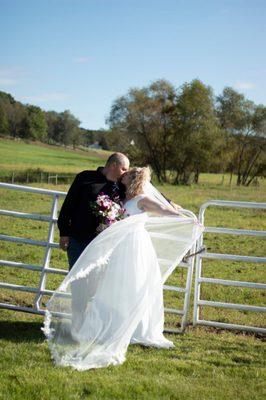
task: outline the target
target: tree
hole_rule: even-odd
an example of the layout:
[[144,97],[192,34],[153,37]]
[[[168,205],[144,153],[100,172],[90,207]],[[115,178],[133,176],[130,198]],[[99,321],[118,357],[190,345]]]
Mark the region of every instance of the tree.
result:
[[25,136],[25,130],[26,110],[24,106],[20,103],[18,102],[13,103],[15,104],[9,103],[6,104],[6,111],[9,125],[9,129],[10,135],[14,137],[14,138],[23,137]]
[[5,108],[1,103],[1,99],[0,102],[0,135],[9,135],[9,125],[7,113],[6,114]]
[[[150,164],[159,181],[163,182],[167,180],[167,170],[169,166],[170,156],[173,143],[171,116],[171,109],[173,109],[175,100],[175,89],[170,83],[164,80],[158,80],[146,88],[138,89],[132,89],[124,96],[117,99],[112,106],[110,115],[108,122],[113,133],[117,135],[119,133],[124,143],[125,148],[130,152],[135,154],[138,153],[138,160],[143,164]],[[129,145],[133,141],[138,148],[137,152]]]
[[175,183],[189,184],[192,175],[196,184],[199,178],[200,172],[208,170],[212,160],[214,152],[218,150],[221,141],[219,136],[218,121],[216,117],[213,92],[211,88],[204,85],[200,80],[194,80],[190,83],[186,83],[180,88],[175,110],[175,144],[173,157],[172,159],[173,169],[176,173],[175,179]]
[[54,111],[47,111],[49,112],[45,112],[45,116],[47,127],[47,138],[48,142],[53,143],[59,143],[60,141],[60,126],[59,128],[60,117],[59,113],[58,113]]
[[228,87],[223,90],[222,95],[217,98],[218,103],[217,112],[220,120],[220,124],[223,129],[230,133],[233,139],[233,159],[234,171],[237,175],[237,185],[249,185],[261,170],[260,164],[264,156],[266,136],[266,108],[261,105],[257,106],[252,102],[246,99],[244,95],[237,92],[233,89]]
[[31,105],[27,105],[26,108],[26,113],[24,121],[24,137],[30,138],[34,140],[38,140],[43,141],[46,139],[47,135],[47,125],[45,117],[45,114],[39,107]]
[[66,146],[72,144],[74,149],[77,146],[81,139],[81,133],[79,128],[80,122],[69,110],[67,110],[59,114],[59,120],[58,124],[59,136],[60,142]]
[[15,100],[10,94],[0,91],[0,134],[7,135],[11,135],[11,127],[10,123],[12,106],[16,103]]
[[83,140],[83,130],[79,127],[80,121],[68,110],[61,113],[57,113],[53,111],[44,112],[41,108],[28,104],[29,105],[24,105],[14,99],[10,94],[0,91],[0,134],[7,134],[14,137],[27,138],[35,140],[54,142],[63,144],[66,146],[72,144],[74,148]]
[[[123,138],[124,145],[129,156],[133,157],[139,164],[150,164],[159,181],[164,182],[174,179],[174,183],[187,184],[193,175],[195,182],[198,182],[200,172],[207,170],[211,162],[214,150],[220,144],[218,122],[215,111],[213,94],[211,89],[198,80],[183,85],[178,92],[168,81],[160,80],[153,83],[148,87],[140,89],[131,89],[127,95],[116,100],[112,107],[109,122],[113,133]],[[130,146],[133,140],[134,145]]]

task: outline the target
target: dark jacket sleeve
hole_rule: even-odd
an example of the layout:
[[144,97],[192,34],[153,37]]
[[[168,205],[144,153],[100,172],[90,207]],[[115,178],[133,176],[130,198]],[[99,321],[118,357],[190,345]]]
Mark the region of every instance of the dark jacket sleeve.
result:
[[73,210],[77,203],[79,192],[79,190],[83,175],[82,173],[79,173],[75,178],[66,196],[60,211],[57,223],[60,232],[60,236],[69,236],[69,231],[71,220]]

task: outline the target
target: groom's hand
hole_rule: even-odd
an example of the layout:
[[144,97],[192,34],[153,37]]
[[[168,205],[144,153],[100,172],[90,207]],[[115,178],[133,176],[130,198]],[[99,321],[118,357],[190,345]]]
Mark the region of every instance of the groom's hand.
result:
[[65,251],[67,250],[69,243],[69,237],[67,236],[61,236],[60,239],[59,244],[61,249]]

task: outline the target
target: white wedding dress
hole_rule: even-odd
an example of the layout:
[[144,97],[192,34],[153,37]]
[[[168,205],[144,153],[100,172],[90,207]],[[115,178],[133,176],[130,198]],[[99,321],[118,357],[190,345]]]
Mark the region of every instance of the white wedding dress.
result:
[[78,370],[104,367],[124,363],[128,344],[139,344],[161,348],[169,348],[175,345],[163,336],[164,317],[163,294],[163,284],[179,262],[190,249],[203,231],[203,226],[198,223],[195,217],[176,216],[154,217],[142,212],[137,205],[142,195],[126,202],[124,206],[129,217],[114,224],[99,234],[86,248],[60,286],[48,302],[43,331],[46,335],[53,358],[57,365],[70,366]]

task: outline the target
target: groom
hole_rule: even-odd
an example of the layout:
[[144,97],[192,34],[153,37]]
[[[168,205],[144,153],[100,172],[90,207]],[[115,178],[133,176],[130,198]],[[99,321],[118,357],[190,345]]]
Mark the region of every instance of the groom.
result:
[[123,200],[124,194],[124,186],[118,181],[121,177],[129,168],[130,163],[127,157],[121,153],[114,153],[107,160],[105,167],[100,167],[95,171],[84,170],[76,176],[67,194],[61,209],[58,219],[58,226],[60,233],[60,248],[67,252],[70,270],[85,248],[97,235],[96,230],[99,223],[97,216],[94,215],[92,210],[89,205],[91,201],[96,201],[98,194],[103,193],[113,199],[117,197]]

